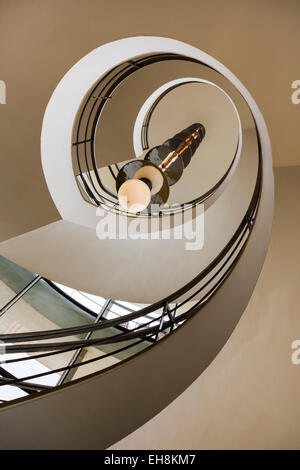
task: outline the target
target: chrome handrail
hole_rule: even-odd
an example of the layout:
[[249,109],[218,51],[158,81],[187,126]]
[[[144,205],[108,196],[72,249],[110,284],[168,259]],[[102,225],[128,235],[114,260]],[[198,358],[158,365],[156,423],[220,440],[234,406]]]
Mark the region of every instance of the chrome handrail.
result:
[[[96,323],[67,328],[24,333],[1,334],[0,339],[6,346],[6,354],[37,352],[43,353],[23,358],[11,359],[0,362],[0,366],[6,364],[31,360],[77,350],[90,346],[112,345],[132,340],[132,343],[115,349],[107,354],[102,354],[89,360],[71,364],[47,372],[20,378],[0,377],[0,385],[10,385],[24,387],[28,386],[28,381],[56,373],[63,372],[97,361],[130,349],[154,337],[156,342],[160,340],[162,336],[171,333],[181,324],[198,312],[217,290],[235,267],[245,247],[251,233],[255,220],[260,198],[262,177],[262,161],[260,143],[258,135],[259,162],[256,182],[252,197],[244,217],[232,237],[226,245],[207,267],[184,286],[161,300],[134,312],[111,320],[103,320]],[[128,321],[143,318],[147,315],[161,310],[160,316],[129,330],[103,338],[91,338],[92,332],[122,325]],[[84,333],[89,333],[85,340],[63,341],[53,343],[40,343],[30,344],[30,342],[45,339],[59,338]],[[192,301],[203,290],[203,296],[184,312],[180,312],[180,308]],[[10,402],[1,404],[0,407],[8,406]],[[197,290],[191,293],[192,289],[197,286]],[[190,293],[187,298],[180,299]],[[211,278],[205,279],[212,273]],[[176,302],[175,307],[170,306]],[[204,284],[198,285],[204,280]],[[42,384],[39,390],[43,390]]]
[[[82,196],[86,202],[114,213],[129,216],[146,218],[177,214],[194,207],[206,201],[222,184],[228,175],[236,158],[235,154],[229,167],[225,173],[212,188],[205,193],[190,201],[171,207],[160,207],[158,211],[151,213],[146,212],[132,213],[123,209],[119,204],[117,194],[108,189],[102,181],[96,160],[95,147],[96,133],[102,112],[109,102],[118,86],[133,73],[150,64],[161,61],[170,60],[183,60],[202,64],[198,60],[177,54],[168,54],[162,53],[138,58],[133,61],[128,61],[115,67],[104,75],[96,84],[86,96],[79,111],[74,125],[72,151],[74,174]],[[146,117],[145,125],[147,129],[152,112],[160,99],[159,97],[151,107]],[[180,85],[176,85],[163,93],[163,96],[174,88]],[[97,182],[97,188],[94,182],[91,173],[92,171]],[[108,165],[109,171],[113,173],[111,165]],[[147,130],[143,127],[143,136]],[[79,171],[74,171],[76,166]]]

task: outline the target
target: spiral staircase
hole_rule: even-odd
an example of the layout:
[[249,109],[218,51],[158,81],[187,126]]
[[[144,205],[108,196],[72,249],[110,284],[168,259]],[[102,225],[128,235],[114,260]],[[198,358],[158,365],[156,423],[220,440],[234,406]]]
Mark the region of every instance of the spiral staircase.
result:
[[[8,299],[0,308],[0,339],[3,353],[0,362],[0,448],[106,448],[142,425],[182,393],[209,365],[227,341],[238,322],[250,298],[262,267],[270,236],[273,208],[273,178],[270,142],[263,118],[251,95],[228,69],[204,52],[178,41],[156,37],[126,38],[104,45],[84,57],[64,76],[51,97],[44,116],[41,140],[42,163],[48,187],[62,220],[1,243],[0,276]],[[202,120],[206,130],[206,138],[180,182],[170,192],[171,205],[153,212],[131,214],[119,205],[115,183],[120,168],[134,155],[137,159],[150,149],[187,125]],[[99,230],[97,215],[107,213],[124,228],[128,219],[136,221],[143,237],[132,239],[121,231],[117,240]],[[187,224],[193,226],[202,241],[197,248],[186,249],[188,241],[173,235]],[[160,236],[165,230],[165,221],[171,221],[168,239]],[[129,118],[118,120],[125,110]]]

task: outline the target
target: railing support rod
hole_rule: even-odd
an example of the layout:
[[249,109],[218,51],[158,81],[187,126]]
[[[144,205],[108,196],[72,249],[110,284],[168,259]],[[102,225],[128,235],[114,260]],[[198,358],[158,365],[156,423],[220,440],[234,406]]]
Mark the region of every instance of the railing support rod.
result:
[[29,394],[33,394],[33,393],[45,390],[49,390],[53,387],[44,385],[31,383],[24,381],[26,382],[21,382],[16,385],[11,385],[10,381],[18,380],[18,378],[4,369],[4,368],[0,367],[0,386],[8,385],[9,386],[14,386],[19,388],[25,392]]
[[161,332],[164,328],[163,328],[165,321],[165,315],[167,314],[171,322],[173,322],[173,321],[169,312],[169,305],[170,304],[166,303],[163,308],[162,315],[161,315],[159,327],[156,334],[155,338],[155,342],[157,342],[159,338],[159,336]]
[[[101,309],[94,322],[94,323],[98,323],[103,317],[106,311],[109,309],[112,302],[112,299],[107,299],[105,303],[103,305]],[[77,362],[84,348],[82,347],[76,351],[75,352],[71,360],[68,365],[68,366],[72,366],[73,365]],[[65,370],[61,376],[57,384],[58,385],[62,385],[66,380],[71,372],[74,372],[74,370]],[[90,331],[85,337],[85,340],[91,339],[90,338],[94,331]]]
[[30,290],[33,286],[39,282],[42,276],[39,275],[35,277],[33,281],[32,281],[26,286],[10,301],[0,310],[0,317],[6,313],[18,300],[22,298],[23,295]]

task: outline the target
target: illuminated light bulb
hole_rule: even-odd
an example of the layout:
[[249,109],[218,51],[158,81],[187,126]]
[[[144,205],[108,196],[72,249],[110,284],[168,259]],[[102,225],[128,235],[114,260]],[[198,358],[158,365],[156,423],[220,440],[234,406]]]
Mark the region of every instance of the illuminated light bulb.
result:
[[129,179],[122,184],[119,189],[118,194],[119,203],[122,208],[128,211],[136,213],[142,211],[147,208],[150,203],[151,199],[151,193],[150,189],[147,184],[139,179]]
[[134,173],[134,178],[138,178],[139,179],[144,178],[150,181],[150,182],[152,186],[151,191],[151,195],[157,194],[159,192],[163,185],[164,181],[164,177],[162,173],[158,168],[153,165],[146,165],[148,166],[144,166],[137,170],[135,174]]

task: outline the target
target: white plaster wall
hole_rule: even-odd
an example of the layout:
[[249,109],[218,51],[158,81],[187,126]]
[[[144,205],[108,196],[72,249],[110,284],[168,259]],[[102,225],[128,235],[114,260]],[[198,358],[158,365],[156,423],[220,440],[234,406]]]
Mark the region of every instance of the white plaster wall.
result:
[[271,242],[263,269],[253,295],[247,308],[230,339],[221,352],[210,366],[185,392],[154,418],[135,432],[113,446],[112,449],[294,449],[300,450],[300,365],[296,366],[291,363],[291,343],[296,339],[300,339],[300,318],[299,314],[300,298],[299,288],[300,280],[300,217],[298,209],[300,201],[300,167],[275,169],[275,212]]

